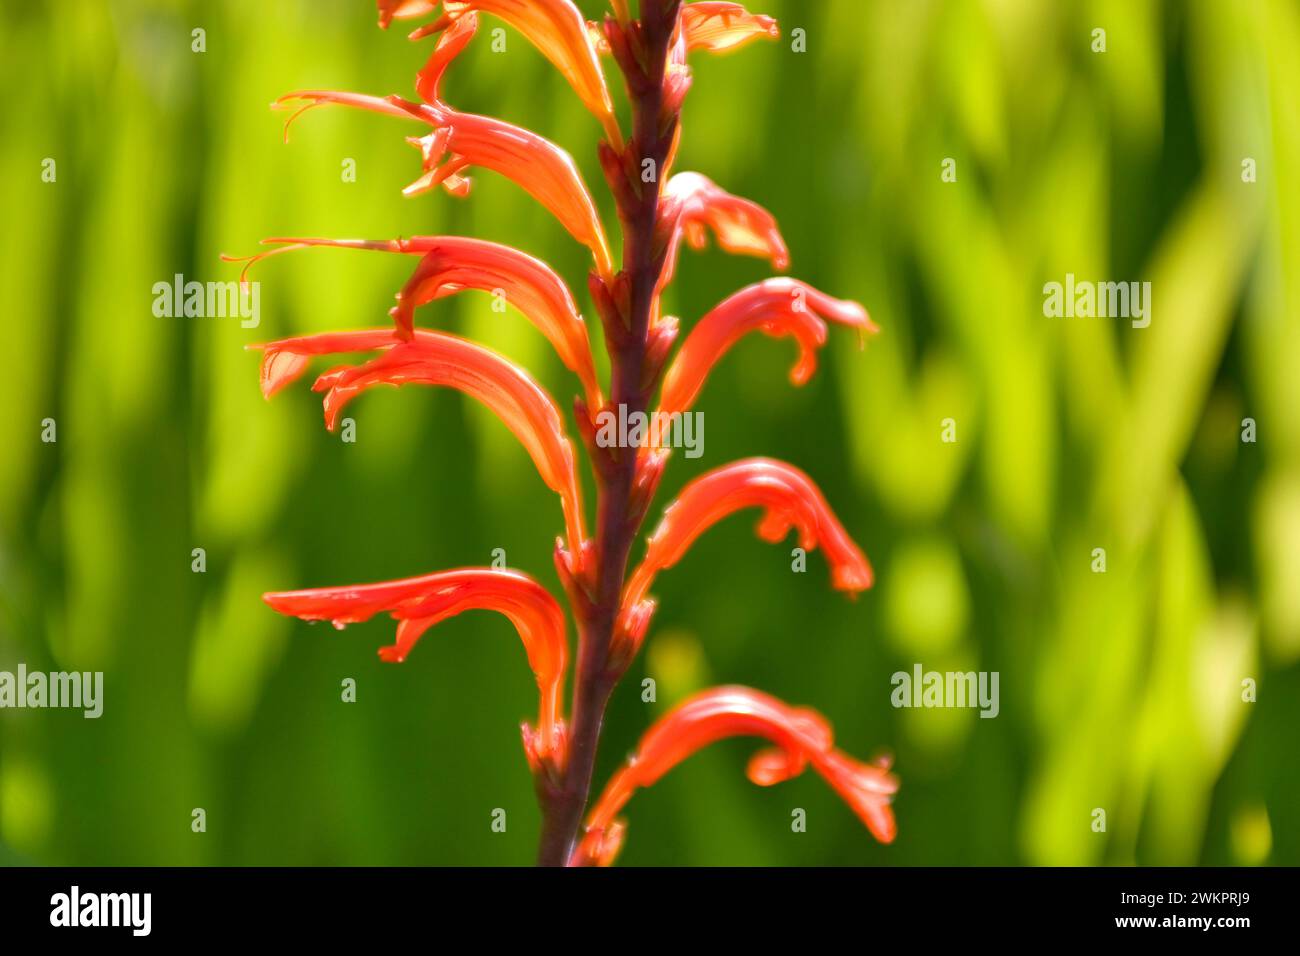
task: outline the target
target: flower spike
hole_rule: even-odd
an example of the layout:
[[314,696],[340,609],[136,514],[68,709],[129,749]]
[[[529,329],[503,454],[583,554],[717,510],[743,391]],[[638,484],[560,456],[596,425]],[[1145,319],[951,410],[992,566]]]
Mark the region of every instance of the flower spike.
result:
[[780,31],[776,20],[770,16],[751,14],[741,4],[716,0],[700,0],[700,2],[684,3],[681,8],[681,27],[689,49],[720,53],[731,51],[757,38],[779,39]]
[[613,262],[603,228],[592,199],[571,156],[559,146],[534,133],[498,119],[457,111],[441,103],[414,103],[397,96],[380,97],[321,90],[303,90],[281,96],[277,105],[300,99],[307,103],[290,117],[290,123],[305,110],[330,103],[423,121],[432,128],[431,134],[407,139],[421,150],[425,173],[402,192],[410,197],[440,186],[461,197],[469,192],[469,180],[462,175],[471,166],[491,169],[515,182],[547,208],[576,239],[591,250],[602,278],[613,276]]
[[686,411],[694,402],[714,364],[746,333],[757,330],[771,337],[790,336],[799,344],[799,357],[790,374],[791,382],[797,386],[805,384],[816,369],[816,352],[826,341],[827,329],[825,319],[858,329],[861,336],[878,331],[864,308],[856,302],[835,299],[800,281],[784,277],[765,280],[745,288],[727,299],[697,323],[685,340],[665,376],[659,411],[668,414]]
[[809,552],[821,544],[832,567],[832,586],[853,595],[872,586],[873,574],[867,559],[836,518],[819,489],[806,474],[788,463],[766,458],[750,458],[724,465],[692,480],[666,508],[660,524],[649,540],[645,558],[632,574],[625,590],[616,640],[624,658],[634,655],[643,639],[654,603],[645,597],[657,572],[674,566],[708,527],[744,507],[764,508],[764,515],[756,530],[761,539],[773,543],[780,541],[793,526],[799,531],[799,545]]
[[768,786],[798,776],[810,765],[839,793],[879,842],[890,844],[896,836],[896,825],[890,803],[900,783],[889,771],[889,762],[863,763],[834,748],[831,725],[818,713],[806,708],[794,708],[767,694],[741,686],[724,686],[697,693],[673,709],[643,736],[637,751],[610,781],[588,816],[584,837],[570,859],[570,865],[609,865],[618,854],[626,827],[617,817],[636,790],[653,785],[676,765],[713,742],[736,736],[758,736],[772,741],[777,747],[757,753],[747,768],[747,776],[757,785]]
[[319,376],[312,390],[325,393],[323,402],[327,427],[334,430],[345,406],[360,393],[377,385],[397,386],[412,383],[454,387],[488,405],[524,445],[546,484],[561,497],[569,544],[579,568],[583,565],[586,546],[581,496],[572,446],[565,434],[560,412],[551,398],[524,370],[488,348],[447,333],[418,330],[410,342],[399,341],[392,330],[366,330],[287,339],[255,346],[265,352],[262,375],[264,393],[269,395],[303,374],[308,356],[381,349],[381,355],[359,366],[342,366]]
[[525,738],[530,745],[529,761],[549,760],[562,764],[563,740],[562,699],[568,653],[564,615],[558,603],[537,581],[519,571],[487,568],[464,568],[374,584],[268,593],[262,599],[277,612],[309,621],[329,620],[339,629],[386,611],[398,622],[396,643],[379,649],[382,661],[403,662],[425,630],[468,609],[496,610],[510,619],[522,640],[541,695],[537,731],[525,728]]
[[683,172],[673,176],[666,184],[661,219],[662,227],[666,232],[667,251],[661,286],[666,286],[674,277],[681,239],[698,251],[706,246],[706,228],[714,233],[720,247],[729,253],[767,258],[774,270],[784,270],[790,263],[788,250],[773,216],[756,203],[730,194],[699,173]]
[[[428,236],[382,240],[275,237],[244,262],[241,284],[254,263],[281,252],[312,247],[364,249],[418,257],[396,300],[390,327],[295,337],[248,347],[262,350],[261,390],[268,398],[303,376],[315,356],[338,356],[313,383],[332,431],[353,398],[376,386],[428,385],[454,388],[487,405],[523,445],[543,480],[561,499],[565,534],[555,539],[553,561],[581,639],[575,665],[572,728],[565,727],[563,695],[569,656],[565,617],[554,597],[526,574],[487,568],[464,568],[374,584],[264,594],[276,612],[342,627],[386,612],[396,623],[395,639],[378,653],[384,661],[403,661],[428,629],[467,610],[489,609],[508,617],[521,638],[540,693],[537,721],[520,727],[542,814],[539,865],[609,865],[619,852],[627,826],[619,817],[631,796],[713,741],[747,734],[769,742],[747,764],[753,783],[770,786],[814,768],[885,844],[896,837],[891,801],[899,785],[886,759],[865,764],[836,749],[830,725],[821,715],[741,686],[720,687],[691,696],[653,725],[595,803],[588,800],[610,690],[627,672],[656,612],[651,591],[658,573],[677,564],[701,533],[738,510],[759,509],[758,536],[776,543],[793,529],[803,550],[823,549],[835,588],[853,595],[873,585],[872,567],[806,473],[766,457],[737,461],[690,480],[665,510],[639,565],[629,570],[626,557],[660,485],[670,454],[657,433],[694,405],[714,365],[748,332],[793,339],[799,354],[789,376],[799,386],[813,374],[831,322],[875,333],[865,309],[786,277],[754,284],[727,298],[696,324],[673,359],[680,323],[663,309],[661,294],[675,273],[682,243],[702,249],[711,237],[724,252],[766,259],[779,275],[789,264],[789,252],[773,214],[696,173],[675,174],[694,50],[721,54],[781,33],[775,21],[727,0],[641,0],[633,18],[630,0],[613,0],[599,23],[585,23],[577,6],[595,0],[376,0],[380,25],[423,17],[409,39],[435,38],[432,51],[415,77],[415,99],[322,90],[300,90],[276,101],[294,109],[284,131],[305,111],[332,104],[420,122],[406,141],[421,152],[421,175],[402,191],[411,197],[440,187],[457,198],[469,195],[476,167],[504,175],[542,204],[595,259],[587,279],[603,337],[614,399],[639,415],[659,392],[648,439],[610,443],[595,425],[606,406],[585,322],[566,283],[546,263],[507,246],[468,237]],[[618,221],[621,262],[616,265],[598,208],[570,154],[528,129],[449,106],[446,76],[477,34],[481,14],[518,29],[560,72],[605,130],[595,149]],[[415,312],[422,306],[466,290],[489,291],[513,305],[545,336],[583,386],[573,402],[579,437],[587,448],[600,506],[600,535],[588,539],[574,449],[555,401],[526,371],[490,349],[451,334],[417,328]],[[604,53],[618,66],[635,135],[625,141],[602,69]]]
[[421,261],[397,297],[398,305],[391,310],[399,337],[407,341],[414,335],[414,312],[418,307],[470,288],[501,296],[517,309],[552,343],[565,366],[575,373],[583,383],[587,404],[595,415],[604,404],[596,376],[587,330],[571,293],[561,278],[545,263],[514,248],[489,241],[455,236],[421,236],[408,239],[382,240],[332,239],[304,237],[272,237],[262,243],[278,247],[245,259],[245,271],[261,259],[287,251],[311,247],[329,247],[381,251],[422,256]]

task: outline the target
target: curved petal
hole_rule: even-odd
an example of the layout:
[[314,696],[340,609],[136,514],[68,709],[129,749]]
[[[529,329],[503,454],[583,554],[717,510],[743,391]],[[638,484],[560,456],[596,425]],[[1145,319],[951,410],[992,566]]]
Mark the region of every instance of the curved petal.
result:
[[799,346],[799,359],[791,371],[790,380],[797,386],[806,383],[816,369],[816,350],[826,343],[826,319],[857,329],[861,335],[878,331],[864,308],[856,302],[835,299],[798,280],[783,277],[765,280],[747,287],[725,300],[697,323],[686,338],[665,375],[659,411],[669,414],[685,411],[692,405],[714,365],[743,335],[757,330],[771,337],[791,336]]
[[720,53],[733,50],[757,38],[779,39],[780,31],[776,20],[770,16],[751,14],[741,4],[716,0],[701,0],[682,4],[680,13],[682,30],[689,49]]
[[789,266],[788,249],[773,216],[756,203],[730,194],[700,173],[684,172],[673,176],[666,185],[661,217],[662,227],[667,230],[667,254],[660,286],[668,285],[674,276],[682,238],[695,250],[706,246],[706,229],[713,232],[720,247],[729,253],[767,258],[775,270],[783,270]]
[[546,484],[561,497],[570,548],[581,568],[586,545],[580,489],[572,446],[564,432],[561,415],[553,400],[526,372],[500,355],[480,345],[446,333],[418,330],[410,342],[399,341],[391,329],[328,334],[283,340],[250,347],[263,349],[263,389],[269,395],[302,374],[308,356],[383,348],[382,354],[361,365],[336,368],[319,377],[312,389],[325,392],[324,405],[327,428],[334,429],[345,406],[361,392],[378,385],[398,386],[411,383],[453,387],[486,404],[523,443]]
[[417,75],[416,89],[422,100],[431,104],[440,100],[441,81],[448,67],[465,48],[476,33],[478,25],[477,15],[470,13],[459,18],[441,34],[429,59]]
[[364,621],[386,610],[399,624],[396,643],[379,649],[382,660],[401,663],[424,632],[433,625],[470,609],[494,610],[506,616],[517,629],[540,691],[540,710],[534,742],[538,759],[552,759],[562,754],[563,741],[562,699],[568,652],[564,614],[555,599],[535,579],[516,571],[487,568],[463,568],[375,584],[266,593],[262,599],[277,612],[309,621],[329,620],[338,628]]
[[527,38],[562,74],[585,105],[600,121],[615,148],[621,148],[621,140],[611,98],[585,21],[571,0],[445,0],[445,17],[429,29],[439,29],[444,21],[449,20],[454,24],[458,19],[475,11],[489,13],[507,22]]
[[879,841],[888,844],[896,837],[896,826],[890,803],[899,786],[897,778],[888,772],[888,763],[862,763],[835,749],[830,725],[818,712],[803,708],[793,708],[774,697],[746,687],[725,685],[696,694],[673,709],[646,732],[636,751],[610,781],[589,814],[584,837],[571,859],[571,865],[609,865],[617,854],[626,828],[617,817],[637,789],[651,786],[676,765],[715,741],[736,736],[758,736],[772,741],[777,749],[760,752],[750,764],[748,775],[758,785],[768,785],[796,776],[810,764],[842,797]]
[[261,259],[287,251],[310,247],[327,247],[381,251],[421,256],[421,261],[397,297],[398,304],[392,311],[399,337],[408,340],[413,336],[415,310],[420,306],[470,288],[498,295],[520,312],[552,343],[565,366],[575,373],[583,383],[587,403],[593,414],[603,406],[603,397],[597,380],[587,330],[569,288],[546,263],[511,247],[489,241],[457,236],[421,236],[408,239],[382,240],[336,239],[305,237],[271,237],[262,243],[279,247],[242,260],[225,257],[229,261],[246,261],[245,271]]
[[458,112],[445,107],[420,107],[436,127],[435,132],[418,140],[425,157],[425,169],[434,171],[433,179],[426,185],[417,184],[412,193],[442,182],[436,171],[445,151],[453,154],[452,163],[459,170],[458,158],[468,165],[491,169],[516,182],[556,216],[574,238],[591,249],[602,277],[612,275],[613,263],[603,228],[589,192],[570,155],[555,144],[534,133],[494,118]]
[[617,637],[626,656],[634,653],[642,641],[654,602],[646,600],[647,592],[657,572],[675,565],[705,529],[742,508],[757,507],[765,511],[756,531],[762,539],[773,543],[781,540],[792,526],[798,530],[799,545],[808,551],[822,545],[832,568],[832,586],[853,595],[872,586],[873,574],[867,559],[832,512],[818,488],[806,474],[788,463],[766,458],[750,458],[721,466],[691,481],[667,507],[658,528],[649,539],[646,556],[630,577],[624,594]]
[[281,96],[277,105],[300,99],[307,102],[290,120],[313,107],[332,103],[422,121],[434,129],[429,135],[408,140],[422,151],[424,174],[404,190],[405,195],[416,195],[441,185],[457,196],[467,193],[470,182],[460,174],[472,166],[490,169],[509,178],[544,205],[578,241],[591,249],[602,278],[613,276],[613,262],[595,205],[571,156],[557,145],[534,133],[498,119],[455,111],[442,103],[414,103],[397,96],[379,97],[323,90],[303,90]]

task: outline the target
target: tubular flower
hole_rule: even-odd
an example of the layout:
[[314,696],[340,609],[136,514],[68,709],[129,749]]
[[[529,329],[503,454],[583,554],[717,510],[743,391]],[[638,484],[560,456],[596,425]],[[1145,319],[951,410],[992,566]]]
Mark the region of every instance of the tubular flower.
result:
[[683,172],[673,176],[666,184],[661,213],[661,227],[666,233],[664,241],[668,250],[660,286],[666,286],[674,278],[680,243],[683,237],[692,248],[699,250],[706,246],[706,228],[714,233],[720,247],[729,253],[767,258],[774,269],[783,270],[789,266],[788,250],[773,216],[757,204],[726,192],[707,177],[697,173]]
[[692,405],[713,365],[746,333],[757,330],[771,337],[791,336],[799,346],[799,358],[789,374],[796,387],[807,382],[816,368],[816,350],[826,343],[827,327],[824,318],[859,330],[860,335],[878,331],[864,308],[856,302],[835,299],[797,280],[783,277],[765,280],[742,289],[711,311],[693,327],[666,373],[659,410],[666,414],[685,411]]
[[873,574],[867,559],[836,518],[818,488],[806,474],[788,463],[766,458],[750,458],[724,465],[692,480],[666,508],[657,530],[650,536],[645,558],[632,574],[624,593],[617,639],[625,657],[635,653],[644,636],[655,603],[645,596],[657,572],[674,566],[707,528],[742,508],[759,507],[765,512],[756,530],[761,539],[773,543],[780,541],[793,526],[799,531],[799,545],[807,551],[823,545],[832,569],[832,586],[853,595],[872,586]]
[[463,568],[381,583],[263,594],[263,600],[277,612],[309,621],[330,620],[336,628],[364,621],[385,610],[398,622],[396,643],[379,649],[379,656],[386,662],[402,662],[426,630],[442,621],[471,609],[494,610],[506,616],[518,631],[540,691],[540,710],[536,732],[525,725],[524,736],[531,760],[561,757],[563,746],[562,697],[568,653],[563,612],[554,598],[532,578],[517,571],[485,568]]
[[780,31],[776,20],[770,16],[751,14],[741,4],[719,0],[700,0],[700,2],[683,3],[680,14],[682,31],[689,49],[720,53],[733,50],[756,38],[779,39]]
[[245,271],[259,260],[285,251],[318,246],[381,251],[422,256],[421,261],[397,297],[398,305],[391,310],[399,337],[407,341],[414,335],[414,312],[418,307],[467,289],[476,289],[498,295],[521,312],[553,345],[565,366],[575,373],[584,385],[587,403],[594,413],[604,405],[594,368],[586,326],[566,284],[549,266],[537,259],[511,247],[483,240],[454,236],[418,237],[407,239],[383,240],[336,239],[301,237],[272,237],[262,243],[280,247],[248,258]]
[[398,340],[392,330],[367,330],[287,339],[257,346],[265,352],[262,368],[263,391],[268,396],[301,375],[310,355],[383,349],[379,356],[361,365],[337,367],[319,377],[312,390],[325,393],[324,406],[327,427],[334,430],[345,406],[363,391],[377,385],[397,386],[413,383],[452,387],[467,393],[489,407],[522,442],[546,484],[561,497],[569,543],[580,568],[583,563],[586,538],[583,526],[582,503],[572,446],[564,432],[561,416],[553,400],[528,374],[502,356],[476,343],[445,333],[419,330],[409,343]]
[[518,30],[559,70],[590,112],[599,119],[613,146],[621,147],[621,140],[611,98],[584,20],[572,0],[443,0],[444,16],[411,35],[415,39],[454,25],[461,19],[478,11],[497,16]]
[[471,166],[489,168],[514,181],[547,208],[578,241],[591,249],[601,276],[612,276],[613,262],[595,205],[570,155],[558,146],[532,132],[494,118],[459,112],[440,102],[414,103],[397,96],[379,97],[335,91],[305,90],[284,95],[277,104],[298,100],[307,102],[289,121],[307,109],[326,104],[344,105],[394,116],[421,120],[434,129],[429,135],[407,139],[422,150],[424,174],[403,191],[407,196],[419,194],[441,185],[458,197],[468,193],[470,181],[461,174]]
[[760,786],[769,786],[800,775],[809,765],[831,785],[881,843],[892,843],[897,831],[890,803],[899,786],[897,778],[888,772],[890,762],[862,763],[834,748],[831,725],[818,713],[806,708],[794,708],[767,694],[741,686],[724,686],[697,693],[673,709],[644,735],[634,756],[614,775],[588,815],[584,837],[570,859],[571,865],[609,865],[618,854],[626,827],[617,817],[636,790],[653,785],[675,766],[713,742],[736,736],[755,736],[768,739],[777,746],[754,755],[747,768],[748,779]]

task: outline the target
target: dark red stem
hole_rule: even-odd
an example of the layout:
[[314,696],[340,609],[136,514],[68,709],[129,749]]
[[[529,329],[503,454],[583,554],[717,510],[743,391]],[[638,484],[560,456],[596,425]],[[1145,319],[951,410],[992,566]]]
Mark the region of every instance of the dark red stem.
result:
[[[657,376],[647,374],[647,337],[664,255],[656,242],[661,180],[676,129],[676,116],[663,117],[663,78],[680,0],[641,0],[641,18],[625,32],[634,55],[617,56],[632,106],[633,133],[624,153],[602,156],[616,201],[623,235],[623,270],[610,287],[596,279],[597,304],[601,311],[612,368],[610,407],[626,406],[628,413],[646,411]],[[565,866],[574,847],[589,798],[601,727],[610,696],[627,663],[611,659],[611,645],[631,547],[644,517],[645,507],[633,495],[637,459],[634,448],[591,449],[597,461],[598,517],[587,600],[574,600],[579,632],[579,650],[571,716],[567,764],[558,781],[538,787],[544,819],[537,863],[549,866]],[[654,182],[642,182],[643,162],[653,160]]]

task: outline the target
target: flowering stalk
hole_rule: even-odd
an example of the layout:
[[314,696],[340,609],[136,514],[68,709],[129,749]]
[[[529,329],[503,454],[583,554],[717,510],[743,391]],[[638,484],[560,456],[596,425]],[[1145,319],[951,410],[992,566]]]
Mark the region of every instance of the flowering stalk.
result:
[[[648,594],[657,573],[674,565],[706,528],[742,508],[762,508],[759,537],[776,542],[796,528],[800,546],[825,552],[834,587],[853,596],[872,585],[872,569],[811,478],[789,464],[758,457],[722,466],[689,483],[667,508],[636,571],[628,577],[628,558],[669,458],[663,447],[610,447],[596,438],[598,414],[645,415],[658,395],[657,414],[683,413],[697,400],[715,363],[749,331],[794,338],[800,353],[790,378],[798,386],[812,376],[831,321],[869,334],[876,329],[860,304],[834,298],[791,278],[769,279],[739,291],[693,325],[674,358],[679,321],[660,314],[660,295],[675,273],[682,244],[699,249],[710,232],[725,252],[764,258],[781,271],[790,261],[773,215],[695,172],[670,175],[680,140],[680,114],[691,83],[688,52],[727,52],[755,39],[779,37],[776,21],[724,0],[641,0],[635,19],[626,0],[613,0],[603,23],[584,23],[571,0],[378,0],[381,27],[396,19],[434,17],[409,37],[438,37],[415,86],[421,101],[321,90],[292,93],[279,101],[345,105],[427,125],[428,134],[409,140],[420,149],[422,174],[403,192],[418,196],[440,185],[454,197],[470,193],[469,168],[488,168],[511,179],[552,212],[595,259],[587,287],[603,327],[611,372],[607,392],[597,378],[586,327],[566,284],[548,265],[519,250],[467,237],[429,236],[391,240],[277,238],[247,265],[276,253],[315,245],[420,256],[386,328],[293,337],[262,345],[262,390],[268,398],[301,376],[313,357],[369,352],[360,365],[336,365],[316,379],[331,429],[346,404],[376,385],[452,386],[489,406],[522,443],[546,484],[561,497],[565,536],[556,542],[555,564],[576,625],[578,647],[568,716],[562,700],[569,656],[561,607],[537,581],[517,571],[465,568],[376,584],[271,593],[264,600],[279,613],[344,626],[386,611],[398,622],[396,643],[379,651],[384,661],[401,662],[430,627],[468,609],[491,609],[508,616],[518,631],[539,687],[537,727],[523,724],[523,739],[543,818],[538,860],[543,866],[609,864],[618,851],[627,825],[618,817],[632,794],[711,741],[738,734],[765,737],[777,746],[754,757],[748,775],[759,785],[778,783],[811,767],[824,777],[883,843],[896,835],[890,801],[898,785],[885,762],[862,764],[835,748],[826,719],[747,688],[717,687],[681,704],[646,734],[638,755],[614,776],[583,824],[606,705],[644,640],[656,603]],[[479,15],[498,17],[517,29],[558,68],[604,131],[597,153],[621,226],[622,262],[616,266],[596,206],[568,152],[536,134],[496,119],[456,111],[443,96],[447,71],[476,34]],[[416,328],[418,308],[470,288],[502,295],[549,340],[581,386],[575,421],[596,475],[597,517],[589,537],[571,443],[555,401],[520,366],[484,347],[447,333]],[[624,137],[603,75],[603,57],[613,58],[630,102],[631,132]]]
[[[616,202],[624,239],[622,271],[611,283],[593,276],[592,286],[604,325],[611,359],[611,403],[632,413],[646,410],[656,378],[647,367],[647,347],[666,251],[657,235],[660,213],[660,182],[666,174],[678,127],[680,103],[665,102],[665,76],[681,0],[642,0],[640,20],[623,25],[616,20],[606,20],[606,32],[622,68],[632,109],[633,132],[621,153],[608,143],[602,144],[602,163]],[[612,651],[629,551],[649,500],[633,494],[638,457],[632,450],[592,446],[599,481],[595,577],[589,592],[575,595],[580,637],[568,772],[562,786],[542,794],[544,821],[538,860],[541,865],[563,865],[570,857],[590,788],[601,724],[610,694],[628,663],[613,664]],[[647,184],[641,177],[644,169],[652,171],[653,181]]]

